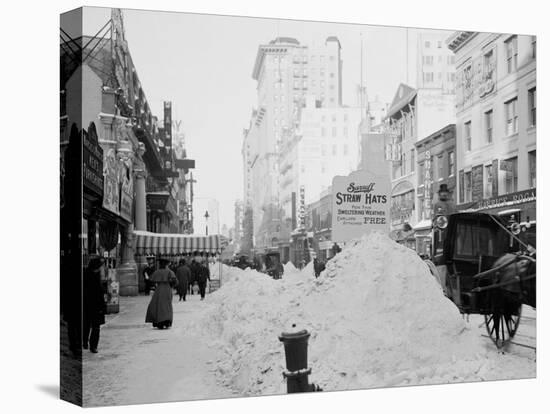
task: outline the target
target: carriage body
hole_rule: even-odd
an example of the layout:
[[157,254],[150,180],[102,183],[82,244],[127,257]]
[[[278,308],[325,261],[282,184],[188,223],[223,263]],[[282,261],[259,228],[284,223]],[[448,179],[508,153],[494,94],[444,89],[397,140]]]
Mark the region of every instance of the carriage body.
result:
[[519,237],[511,232],[509,222],[498,216],[477,212],[465,212],[448,215],[445,228],[434,227],[432,260],[445,295],[454,302],[463,314],[484,314],[488,332],[499,348],[515,334],[519,322],[522,303],[536,307],[536,260],[532,251],[528,253]]

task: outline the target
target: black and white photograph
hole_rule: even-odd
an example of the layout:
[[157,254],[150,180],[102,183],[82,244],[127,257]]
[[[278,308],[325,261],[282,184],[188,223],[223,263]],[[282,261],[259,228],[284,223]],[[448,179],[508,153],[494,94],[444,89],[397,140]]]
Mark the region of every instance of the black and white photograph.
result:
[[94,7],[83,7],[60,15],[60,100],[61,316],[61,398],[87,407],[536,378],[536,234],[537,36],[530,34],[443,30]]

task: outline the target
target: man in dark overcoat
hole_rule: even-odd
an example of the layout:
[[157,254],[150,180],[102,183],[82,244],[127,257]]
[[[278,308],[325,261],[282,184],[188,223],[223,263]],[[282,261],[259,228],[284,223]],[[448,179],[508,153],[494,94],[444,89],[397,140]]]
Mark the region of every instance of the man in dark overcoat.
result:
[[178,279],[177,292],[179,296],[179,301],[186,301],[186,296],[189,282],[191,278],[191,271],[183,258],[180,262],[178,267],[176,271],[176,278]]
[[82,343],[84,349],[88,349],[88,345],[91,352],[96,354],[100,336],[100,325],[105,323],[105,316],[106,307],[101,279],[104,271],[104,262],[102,258],[98,256],[92,256],[84,273],[83,290],[83,339]]

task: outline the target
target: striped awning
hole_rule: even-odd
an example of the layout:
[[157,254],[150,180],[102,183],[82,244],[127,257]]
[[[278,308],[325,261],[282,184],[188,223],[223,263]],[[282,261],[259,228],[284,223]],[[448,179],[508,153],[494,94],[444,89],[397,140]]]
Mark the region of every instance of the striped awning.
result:
[[134,231],[135,236],[135,251],[137,255],[176,255],[189,254],[194,252],[205,253],[219,254],[228,243],[226,238],[221,235],[192,235],[172,234],[154,233],[143,231]]

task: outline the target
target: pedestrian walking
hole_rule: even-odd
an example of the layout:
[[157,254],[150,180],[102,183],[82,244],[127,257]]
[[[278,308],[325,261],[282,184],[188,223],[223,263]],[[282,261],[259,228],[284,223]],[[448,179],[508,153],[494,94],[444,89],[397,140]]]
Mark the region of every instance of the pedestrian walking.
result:
[[186,301],[186,296],[189,286],[189,282],[191,278],[191,271],[183,258],[180,262],[178,267],[176,271],[176,277],[178,281],[177,290],[179,297],[179,301]]
[[207,281],[209,282],[210,280],[210,271],[208,265],[208,261],[206,261],[206,263],[199,265],[198,278],[198,284],[201,297],[201,300],[204,300],[205,296]]
[[320,265],[319,260],[315,257],[313,260],[314,275],[316,279],[320,274]]
[[145,288],[144,291],[145,295],[149,296],[150,294],[151,288],[152,286],[151,277],[155,270],[154,263],[152,259],[150,259],[147,266],[145,267],[143,272]]
[[191,273],[191,277],[189,285],[190,287],[190,294],[197,294],[195,293],[193,288],[198,281],[198,274],[200,270],[200,266],[196,259],[192,259],[190,269]]
[[93,353],[97,353],[100,336],[100,326],[105,323],[105,315],[106,307],[101,279],[104,274],[104,262],[102,258],[98,256],[92,256],[84,273],[83,290],[83,336],[82,345],[84,349],[88,349]]
[[177,279],[175,275],[168,267],[169,261],[165,260],[161,260],[161,268],[153,273],[150,280],[155,284],[155,291],[149,304],[146,315],[145,322],[154,324],[152,326],[161,329],[167,328],[172,325],[173,317],[173,311],[172,302],[173,294],[172,289],[177,283]]

